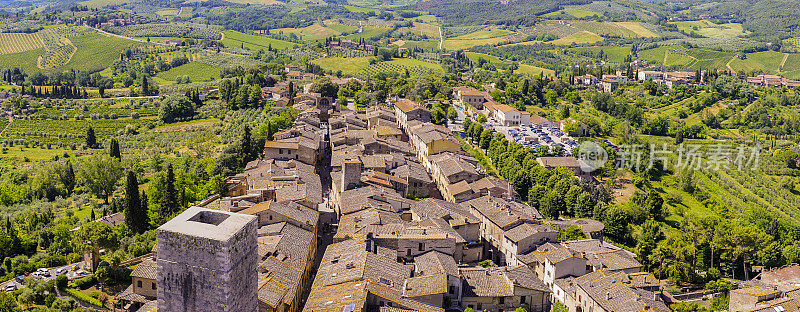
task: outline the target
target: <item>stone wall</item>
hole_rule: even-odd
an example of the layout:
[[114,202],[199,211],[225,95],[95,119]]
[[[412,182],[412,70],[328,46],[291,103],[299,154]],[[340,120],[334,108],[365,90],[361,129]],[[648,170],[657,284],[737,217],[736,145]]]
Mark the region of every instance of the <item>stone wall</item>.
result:
[[222,241],[179,233],[159,230],[157,234],[158,296],[158,311],[172,312],[195,311],[217,311],[256,312],[258,307],[257,292],[257,222],[255,217],[226,241]]

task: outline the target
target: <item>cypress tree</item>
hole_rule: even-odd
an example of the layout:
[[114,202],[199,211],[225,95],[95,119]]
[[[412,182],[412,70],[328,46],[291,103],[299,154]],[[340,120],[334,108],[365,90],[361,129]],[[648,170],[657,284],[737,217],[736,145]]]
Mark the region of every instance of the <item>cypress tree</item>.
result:
[[172,164],[169,164],[167,168],[167,174],[165,182],[164,191],[162,200],[161,205],[161,217],[164,218],[168,217],[175,213],[179,210],[178,194],[175,187],[175,179]]
[[138,183],[136,175],[133,171],[129,171],[126,181],[125,208],[125,220],[131,231],[138,234],[147,230],[148,223],[147,218],[147,211],[142,208],[142,202],[138,188]]
[[114,157],[120,160],[121,160],[121,154],[119,146],[119,142],[115,139],[111,139],[109,150],[111,158],[112,157]]
[[86,144],[88,148],[92,148],[93,150],[97,144],[96,139],[95,132],[91,126],[87,129],[87,131],[85,141]]
[[71,194],[76,184],[75,173],[72,165],[71,162],[67,162],[67,167],[62,178],[62,182],[66,188],[67,192]]

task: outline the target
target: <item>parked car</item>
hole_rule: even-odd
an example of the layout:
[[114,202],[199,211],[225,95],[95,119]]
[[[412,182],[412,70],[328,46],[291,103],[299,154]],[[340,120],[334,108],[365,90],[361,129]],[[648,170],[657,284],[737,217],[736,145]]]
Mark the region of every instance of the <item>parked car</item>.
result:
[[17,289],[16,285],[12,284],[8,284],[2,289],[6,292],[9,292],[17,290]]
[[79,270],[75,271],[75,276],[77,277],[81,277],[89,275],[89,273],[83,270]]

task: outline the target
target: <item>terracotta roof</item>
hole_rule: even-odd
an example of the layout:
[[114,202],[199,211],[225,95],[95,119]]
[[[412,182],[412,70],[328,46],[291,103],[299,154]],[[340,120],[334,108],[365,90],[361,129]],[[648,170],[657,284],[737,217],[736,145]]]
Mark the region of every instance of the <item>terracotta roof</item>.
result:
[[509,297],[514,295],[513,285],[506,277],[502,270],[495,268],[486,269],[486,268],[475,267],[473,268],[462,268],[461,272],[463,283],[462,289],[463,297]]
[[136,277],[144,279],[157,280],[157,271],[158,267],[153,260],[148,258],[144,260],[138,265],[136,267],[130,275],[132,277]]
[[409,278],[405,280],[405,285],[403,295],[407,297],[417,297],[436,294],[443,294],[447,292],[447,275],[443,273],[439,273],[441,274],[427,275]]
[[420,275],[447,274],[453,276],[459,276],[458,266],[452,256],[448,255],[436,250],[432,250],[414,258],[414,263],[416,270]]

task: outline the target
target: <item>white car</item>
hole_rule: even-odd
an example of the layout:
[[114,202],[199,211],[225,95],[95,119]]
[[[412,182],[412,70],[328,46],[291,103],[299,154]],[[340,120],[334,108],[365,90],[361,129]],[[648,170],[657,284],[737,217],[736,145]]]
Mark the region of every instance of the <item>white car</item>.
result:
[[75,276],[80,277],[81,277],[89,275],[89,273],[83,270],[78,270],[75,272]]
[[2,289],[6,292],[8,292],[15,291],[17,289],[16,285],[12,284],[8,284]]
[[66,274],[67,270],[66,268],[60,268],[55,271],[55,272],[57,275],[61,275]]

